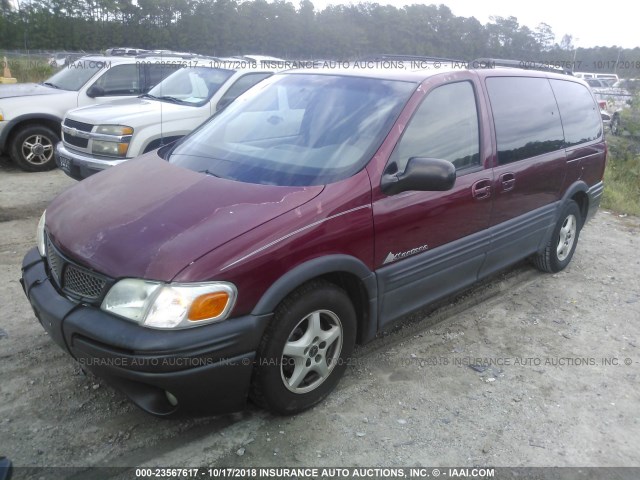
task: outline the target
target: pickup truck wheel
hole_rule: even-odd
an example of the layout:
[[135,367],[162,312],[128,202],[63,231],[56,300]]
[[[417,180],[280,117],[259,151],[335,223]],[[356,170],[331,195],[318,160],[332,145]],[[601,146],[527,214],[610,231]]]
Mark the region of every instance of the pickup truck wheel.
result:
[[534,263],[538,269],[545,272],[554,273],[563,270],[570,262],[576,248],[580,231],[582,224],[580,209],[575,201],[571,200],[564,206],[551,238],[544,251],[538,254],[534,258]]
[[54,131],[47,127],[38,125],[31,125],[20,129],[13,137],[10,148],[10,152],[12,161],[23,170],[33,172],[38,172],[50,170],[56,167],[54,156],[55,145],[60,141],[59,137]]
[[259,346],[252,384],[251,398],[257,404],[277,413],[288,415],[300,412],[313,406],[325,398],[334,388],[345,371],[355,343],[356,317],[354,308],[345,291],[330,283],[322,281],[311,281],[292,293],[280,304]]

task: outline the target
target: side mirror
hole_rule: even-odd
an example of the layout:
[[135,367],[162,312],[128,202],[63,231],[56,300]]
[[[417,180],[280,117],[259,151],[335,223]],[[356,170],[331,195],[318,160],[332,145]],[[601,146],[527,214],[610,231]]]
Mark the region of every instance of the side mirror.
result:
[[99,97],[105,95],[105,89],[101,87],[94,84],[86,91],[86,95],[91,98]]
[[451,162],[441,159],[417,157],[411,157],[408,162],[405,171],[400,174],[384,174],[381,183],[381,187],[383,192],[388,195],[392,195],[406,191],[444,191],[451,190],[455,184],[456,176],[455,166]]

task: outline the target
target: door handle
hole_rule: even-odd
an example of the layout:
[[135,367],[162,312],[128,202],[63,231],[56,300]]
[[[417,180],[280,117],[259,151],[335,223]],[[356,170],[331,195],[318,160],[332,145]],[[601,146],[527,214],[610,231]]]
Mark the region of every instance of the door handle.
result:
[[505,173],[500,176],[500,182],[502,185],[502,192],[506,192],[514,189],[516,180],[515,175],[514,173],[508,172],[509,173]]
[[472,185],[472,196],[477,200],[481,200],[489,198],[491,195],[491,183],[489,179],[484,179],[476,182]]

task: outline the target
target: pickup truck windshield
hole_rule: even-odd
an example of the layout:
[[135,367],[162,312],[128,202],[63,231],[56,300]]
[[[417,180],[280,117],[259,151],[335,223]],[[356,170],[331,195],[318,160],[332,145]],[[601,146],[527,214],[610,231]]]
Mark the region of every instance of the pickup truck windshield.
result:
[[155,97],[157,100],[196,106],[202,105],[212,97],[234,72],[233,70],[203,67],[190,67],[180,69],[166,78],[152,89],[149,92],[149,98]]
[[206,174],[248,183],[299,186],[319,185],[333,182],[349,177],[360,170],[378,149],[406,102],[417,86],[416,83],[340,75],[291,73],[276,75],[260,83],[176,147],[168,159],[170,163]]
[[44,82],[43,84],[57,89],[72,91],[78,91],[83,86],[99,71],[109,67],[109,63],[95,60],[80,60],[64,67]]

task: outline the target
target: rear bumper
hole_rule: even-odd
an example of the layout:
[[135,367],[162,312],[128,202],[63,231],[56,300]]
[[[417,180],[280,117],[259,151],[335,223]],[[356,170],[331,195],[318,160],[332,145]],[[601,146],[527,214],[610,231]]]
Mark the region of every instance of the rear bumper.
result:
[[55,154],[55,159],[57,166],[65,172],[69,176],[77,180],[81,180],[101,171],[124,162],[129,159],[109,159],[85,155],[65,147],[62,141],[56,145]]
[[[44,261],[36,250],[32,249],[23,260],[21,283],[39,321],[55,342],[77,360],[81,366],[101,377],[124,393],[137,405],[147,412],[157,415],[170,415],[178,410],[201,411],[211,413],[224,413],[243,409],[247,400],[255,353],[271,315],[238,317],[216,324],[176,331],[165,331],[146,328],[93,307],[75,303],[59,293],[49,279]],[[177,406],[167,399],[167,391],[177,399]]]

